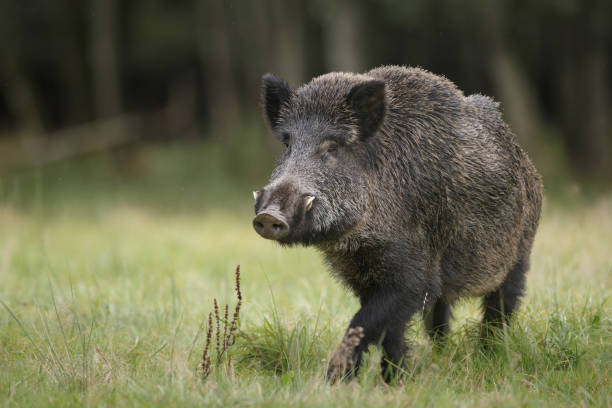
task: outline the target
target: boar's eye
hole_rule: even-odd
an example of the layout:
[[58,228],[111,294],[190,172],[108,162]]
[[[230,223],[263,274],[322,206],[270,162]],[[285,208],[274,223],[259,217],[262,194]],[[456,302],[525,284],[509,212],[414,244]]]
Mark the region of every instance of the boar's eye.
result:
[[336,142],[332,142],[328,147],[327,149],[327,153],[334,154],[336,153],[338,149],[338,145]]
[[287,148],[289,147],[290,137],[289,133],[283,133],[281,136],[281,140],[283,145]]

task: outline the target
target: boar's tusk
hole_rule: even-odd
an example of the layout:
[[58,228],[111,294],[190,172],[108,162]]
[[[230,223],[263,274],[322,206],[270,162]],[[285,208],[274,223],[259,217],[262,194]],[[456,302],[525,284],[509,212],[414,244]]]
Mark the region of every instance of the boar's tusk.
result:
[[305,207],[307,212],[312,208],[312,204],[315,199],[315,197],[313,196],[306,196],[306,203]]
[[253,191],[253,194],[254,200],[258,200],[257,199],[260,193],[260,191]]

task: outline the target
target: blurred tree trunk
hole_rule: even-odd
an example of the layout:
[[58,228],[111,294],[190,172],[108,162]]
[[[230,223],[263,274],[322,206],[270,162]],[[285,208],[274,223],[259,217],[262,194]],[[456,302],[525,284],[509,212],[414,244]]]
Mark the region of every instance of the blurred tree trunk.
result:
[[238,89],[233,71],[233,66],[230,37],[228,31],[229,25],[227,21],[224,2],[214,1],[198,0],[197,5],[198,39],[198,53],[203,72],[204,85],[211,130],[213,134],[219,134],[226,138],[231,138],[231,131],[239,121],[240,109]]
[[[249,42],[242,42],[242,48],[240,54],[242,60],[240,64],[243,70],[241,75],[245,82],[245,103],[251,113],[256,115],[256,125],[262,130],[265,122],[260,119],[261,111],[261,79],[263,74],[269,72],[278,73],[275,63],[275,55],[273,29],[270,16],[271,12],[271,5],[269,1],[250,0],[246,6],[249,10],[245,13],[241,13],[242,20],[240,25],[242,29],[241,38],[249,38]],[[253,141],[261,146],[265,146],[271,151],[278,147],[278,142],[271,133],[263,131],[250,136],[258,138]]]
[[537,141],[539,137],[539,131],[541,120],[541,114],[538,107],[538,103],[535,93],[535,86],[530,82],[528,77],[521,71],[515,59],[501,47],[493,50],[491,61],[492,75],[496,92],[501,100],[505,120],[510,124],[513,131],[524,148],[535,156],[539,155]]
[[480,11],[479,19],[486,43],[489,49],[487,50],[490,60],[489,68],[495,91],[501,102],[505,121],[510,125],[520,143],[528,152],[537,157],[539,153],[537,150],[542,113],[539,111],[535,85],[521,68],[516,58],[508,52],[510,48],[504,40],[508,37],[505,33],[507,11],[505,3],[484,1]]
[[171,136],[190,136],[195,135],[195,125],[197,121],[197,84],[195,71],[189,71],[176,76],[169,85],[167,103],[164,110],[165,124],[166,132]]
[[116,115],[122,112],[122,106],[120,81],[118,71],[116,31],[117,33],[117,0],[91,0],[92,13],[91,24],[91,33],[90,56],[93,86],[93,94],[95,115],[98,119]]
[[304,39],[303,14],[298,0],[273,0],[274,20],[276,26],[276,52],[275,71],[293,86],[301,85],[304,81]]
[[36,96],[32,89],[31,85],[25,76],[21,71],[15,70],[11,76],[10,96],[13,108],[17,118],[17,122],[21,133],[33,136],[38,136],[43,133],[44,129],[40,107]]
[[[44,126],[41,106],[32,84],[24,71],[21,47],[23,47],[18,17],[21,16],[17,13],[11,20],[5,21],[0,28],[0,83],[5,85],[8,109],[14,115],[18,134],[22,138],[31,138],[39,135],[44,131]],[[3,7],[0,11],[7,12],[8,10]]]
[[[325,62],[327,70],[332,71],[361,72],[364,68],[363,63],[361,43],[361,26],[362,20],[361,9],[359,4],[345,0],[334,1],[331,12],[322,11],[323,19]],[[329,8],[329,3],[325,3],[324,7]]]
[[[0,78],[7,84],[6,91],[7,101],[9,109],[15,118],[17,135],[21,149],[29,156],[37,156],[41,153],[40,142],[40,138],[44,131],[44,125],[40,103],[31,83],[25,74],[21,66],[18,56],[12,43],[8,42],[9,36],[6,37],[0,36],[0,56],[4,63],[0,67]],[[0,161],[4,161],[8,159],[2,156],[7,152],[0,152]]]
[[607,43],[605,36],[607,23],[601,20],[604,16],[597,14],[600,10],[591,10],[586,15],[580,14],[576,16],[578,20],[582,21],[582,25],[574,24],[575,29],[566,33],[565,54],[562,60],[562,70],[560,82],[562,105],[560,115],[569,156],[575,168],[584,175],[592,178],[608,180],[612,175],[612,121],[610,117],[612,113],[609,73],[611,59],[606,49]]
[[612,112],[610,101],[610,84],[608,76],[609,62],[609,56],[606,51],[604,42],[595,42],[591,51],[585,60],[585,82],[584,87],[588,98],[585,102],[585,123],[585,137],[582,154],[578,158],[588,173],[597,178],[607,178],[611,175],[612,155],[611,143],[612,133],[610,116]]
[[17,124],[17,133],[20,141],[20,145],[26,156],[30,158],[37,158],[44,154],[42,147],[41,139],[44,132],[44,128],[40,105],[30,83],[24,74],[20,70],[15,67],[9,74],[9,102],[15,115]]
[[241,65],[244,69],[243,74],[250,90],[249,95],[254,98],[259,98],[260,82],[261,77],[264,73],[276,70],[273,61],[274,54],[272,45],[274,42],[269,16],[270,10],[268,1],[263,2],[256,0],[250,0],[248,3],[248,10],[241,25],[243,29],[242,34],[242,38],[249,38],[250,42],[245,42],[241,54],[244,58]]
[[77,23],[81,18],[81,8],[73,2],[69,0],[58,0],[54,9],[54,20],[56,29],[60,34],[60,42],[58,45],[61,55],[58,59],[60,80],[67,96],[68,102],[67,111],[65,117],[67,124],[81,123],[89,119],[89,99],[87,89],[86,67],[81,59],[83,51],[79,42],[80,36],[77,27]]

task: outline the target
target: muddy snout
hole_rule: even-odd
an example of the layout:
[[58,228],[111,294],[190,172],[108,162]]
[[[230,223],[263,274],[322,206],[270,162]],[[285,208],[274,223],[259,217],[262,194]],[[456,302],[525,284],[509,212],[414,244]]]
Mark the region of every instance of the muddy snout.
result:
[[291,231],[290,220],[296,225],[306,213],[311,210],[315,197],[307,194],[297,194],[283,195],[283,189],[275,189],[275,192],[264,189],[252,193],[255,199],[255,211],[256,215],[253,221],[253,226],[256,232],[264,238],[275,240],[279,240],[287,236]]

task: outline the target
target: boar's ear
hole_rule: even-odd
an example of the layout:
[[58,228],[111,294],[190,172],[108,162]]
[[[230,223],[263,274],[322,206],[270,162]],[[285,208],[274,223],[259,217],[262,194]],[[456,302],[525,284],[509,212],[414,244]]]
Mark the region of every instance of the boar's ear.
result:
[[365,139],[375,133],[381,124],[385,114],[386,109],[385,94],[385,86],[384,82],[377,80],[373,80],[354,86],[349,93],[346,100],[353,110],[359,122],[360,133],[360,137]]
[[278,121],[281,108],[284,102],[290,98],[293,92],[288,84],[281,79],[267,72],[262,78],[262,101],[266,118],[268,121],[271,128],[273,129],[278,125]]

